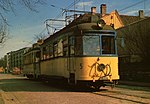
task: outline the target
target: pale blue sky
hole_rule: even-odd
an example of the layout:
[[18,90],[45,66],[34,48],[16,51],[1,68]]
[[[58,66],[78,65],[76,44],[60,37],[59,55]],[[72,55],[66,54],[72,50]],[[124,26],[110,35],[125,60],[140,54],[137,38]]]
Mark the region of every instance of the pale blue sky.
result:
[[[0,46],[0,57],[4,56],[7,52],[14,51],[22,48],[25,47],[31,46],[31,42],[32,43],[36,42],[35,35],[37,35],[41,33],[46,35],[47,32],[45,28],[46,28],[44,22],[46,19],[53,18],[60,19],[64,19],[64,16],[62,16],[62,10],[59,8],[64,8],[64,9],[74,2],[74,0],[45,0],[46,2],[47,3],[43,5],[39,5],[35,8],[38,10],[38,13],[31,11],[25,8],[19,4],[15,5],[15,13],[7,12],[9,13],[4,13],[5,18],[6,17],[9,24],[9,38],[3,46]],[[150,0],[145,0],[145,3],[143,2],[122,11],[119,11],[120,10],[129,6],[132,6],[130,5],[143,1],[141,0],[77,0],[75,1],[79,1],[76,5],[76,9],[79,10],[83,10],[90,11],[90,9],[92,6],[96,6],[97,8],[97,12],[100,12],[100,5],[104,3],[107,5],[107,13],[109,13],[114,10],[118,10],[119,12],[120,14],[133,15],[138,15],[138,10],[143,9],[145,9],[145,13],[146,12],[150,11]],[[66,8],[69,9],[74,9],[73,5],[71,8]],[[56,7],[54,7],[50,5],[54,5]],[[55,24],[58,24],[58,21],[57,23],[53,23]],[[150,15],[150,12],[149,14],[146,15]],[[64,24],[60,23],[59,24],[63,24],[62,25]]]

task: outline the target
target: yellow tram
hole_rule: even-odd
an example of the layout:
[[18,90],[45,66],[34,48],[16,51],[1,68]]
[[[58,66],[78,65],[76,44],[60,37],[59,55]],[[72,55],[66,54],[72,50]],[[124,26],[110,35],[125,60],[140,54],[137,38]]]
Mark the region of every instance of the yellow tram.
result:
[[93,86],[97,88],[98,88],[105,85],[105,82],[109,82],[114,83],[119,79],[118,68],[118,57],[117,52],[116,37],[116,33],[112,27],[104,24],[100,24],[99,22],[95,23],[89,22],[91,23],[84,23],[76,24],[72,26],[67,26],[61,30],[55,33],[43,41],[43,45],[42,43],[39,48],[40,52],[40,55],[36,55],[38,51],[34,51],[32,55],[41,59],[37,62],[33,62],[32,66],[34,67],[32,72],[30,72],[26,73],[25,73],[28,77],[30,73],[30,77],[31,76],[45,79],[50,78],[56,78],[60,80],[65,79],[69,82],[67,83],[77,84],[81,83],[87,85]]

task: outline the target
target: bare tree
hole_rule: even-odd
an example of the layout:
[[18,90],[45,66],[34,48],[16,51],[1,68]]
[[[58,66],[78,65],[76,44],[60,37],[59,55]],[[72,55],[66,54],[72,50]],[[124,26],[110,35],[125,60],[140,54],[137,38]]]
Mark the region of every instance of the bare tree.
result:
[[1,23],[0,28],[0,44],[4,43],[6,41],[7,33],[7,25],[5,23]]
[[37,12],[38,12],[36,8],[37,5],[41,5],[45,4],[45,0],[16,0],[18,1],[14,0],[0,0],[0,44],[4,43],[5,42],[8,35],[8,29],[7,31],[8,25],[7,21],[4,15],[6,13],[11,12],[15,13],[15,8],[18,4],[18,3],[22,5],[32,11]]
[[145,19],[141,21],[135,23],[127,26],[123,28],[118,30],[118,34],[121,34],[120,38],[122,35],[124,38],[125,43],[125,47],[121,47],[121,45],[118,45],[120,50],[119,50],[122,55],[127,55],[131,56],[134,55],[138,56],[143,60],[141,61],[145,61],[148,62],[150,58],[150,34],[149,36],[150,30],[150,18],[146,18],[148,19]]

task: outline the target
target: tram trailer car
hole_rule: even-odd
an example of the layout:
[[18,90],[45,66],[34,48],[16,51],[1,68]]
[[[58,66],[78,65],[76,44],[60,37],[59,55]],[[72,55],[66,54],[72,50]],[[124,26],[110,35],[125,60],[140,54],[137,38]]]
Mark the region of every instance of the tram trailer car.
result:
[[[81,83],[87,85],[93,86],[96,88],[100,88],[101,86],[105,86],[105,82],[117,83],[115,82],[117,82],[119,78],[118,69],[118,59],[116,41],[116,33],[112,27],[107,25],[102,26],[100,23],[80,23],[82,24],[78,24],[71,27],[66,27],[63,29],[50,36],[49,38],[45,39],[43,43],[40,47],[40,51],[41,53],[39,62],[33,62],[33,64],[38,64],[39,68],[37,69],[33,69],[37,71],[32,71],[33,76],[37,76],[44,79],[51,78],[56,78],[60,80],[65,79],[69,82],[67,83],[77,84]],[[36,65],[31,65],[34,66]]]
[[33,47],[26,51],[23,56],[24,57],[23,60],[24,58],[23,64],[24,64],[23,68],[23,72],[24,76],[26,76],[31,79],[36,78],[38,78],[38,76],[40,72],[39,73],[40,65],[39,67],[40,63],[39,64],[40,60],[40,48],[38,47],[35,48],[34,45]]

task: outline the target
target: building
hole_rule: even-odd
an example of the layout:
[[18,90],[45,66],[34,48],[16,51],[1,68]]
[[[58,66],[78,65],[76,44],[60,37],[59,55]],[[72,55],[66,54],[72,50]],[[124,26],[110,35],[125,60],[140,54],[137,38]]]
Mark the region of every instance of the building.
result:
[[[143,10],[139,10],[139,15],[135,16],[124,15],[120,15],[117,11],[118,10],[113,11],[109,14],[106,13],[106,10],[103,11],[105,11],[102,16],[101,18],[105,21],[107,25],[111,25],[116,29],[117,33],[117,38],[118,51],[119,59],[120,79],[123,80],[141,81],[150,82],[148,79],[149,79],[150,73],[149,69],[150,51],[150,34],[149,36],[150,30],[150,17],[148,17],[144,16],[144,14]],[[104,5],[104,9],[106,9],[106,5]]]
[[107,12],[106,14],[106,4],[102,4],[101,7],[101,12],[102,16],[101,19],[103,19],[106,23],[107,25],[111,25],[116,29],[123,27],[130,24],[141,20],[147,17],[144,16],[144,14],[143,10],[139,10],[138,13],[139,11],[139,15],[137,16],[121,15],[119,14],[117,10],[115,10],[108,14]]
[[23,55],[25,51],[29,49],[29,47],[27,47],[14,51],[10,51],[12,52],[7,53],[7,68],[9,72],[10,70],[10,73],[13,69],[14,68],[19,68],[21,71],[23,68]]
[[0,59],[0,73],[3,72],[5,73],[7,68],[6,69],[6,64],[7,56],[6,55]]
[[126,59],[128,59],[123,61],[128,62],[136,62],[145,61],[149,61],[150,57],[150,34],[149,36],[150,30],[150,17],[147,17],[147,18],[140,20],[136,22],[134,22],[125,26],[121,28],[117,29],[118,37],[118,38],[122,38],[123,36],[124,40],[124,44],[125,43],[124,47],[121,46],[121,42],[118,41],[118,49],[119,47],[118,51],[120,55],[121,56],[125,58]]
[[[144,51],[146,50],[146,47],[145,48],[142,46],[146,46],[145,42],[147,41],[141,42],[146,39],[144,38],[147,37],[149,28],[149,17],[144,16],[144,14],[143,10],[136,11],[140,14],[136,16],[122,15],[120,15],[117,10],[115,10],[108,14],[107,12],[106,14],[106,6],[107,5],[103,4],[101,6],[101,19],[103,19],[106,23],[107,25],[111,25],[116,29],[117,33],[118,52],[121,61],[132,62],[139,62],[143,60],[146,55],[144,54],[148,54],[148,51]],[[147,22],[147,23],[145,22],[146,20]],[[131,41],[132,38],[132,43]],[[147,49],[149,49],[148,47]]]

